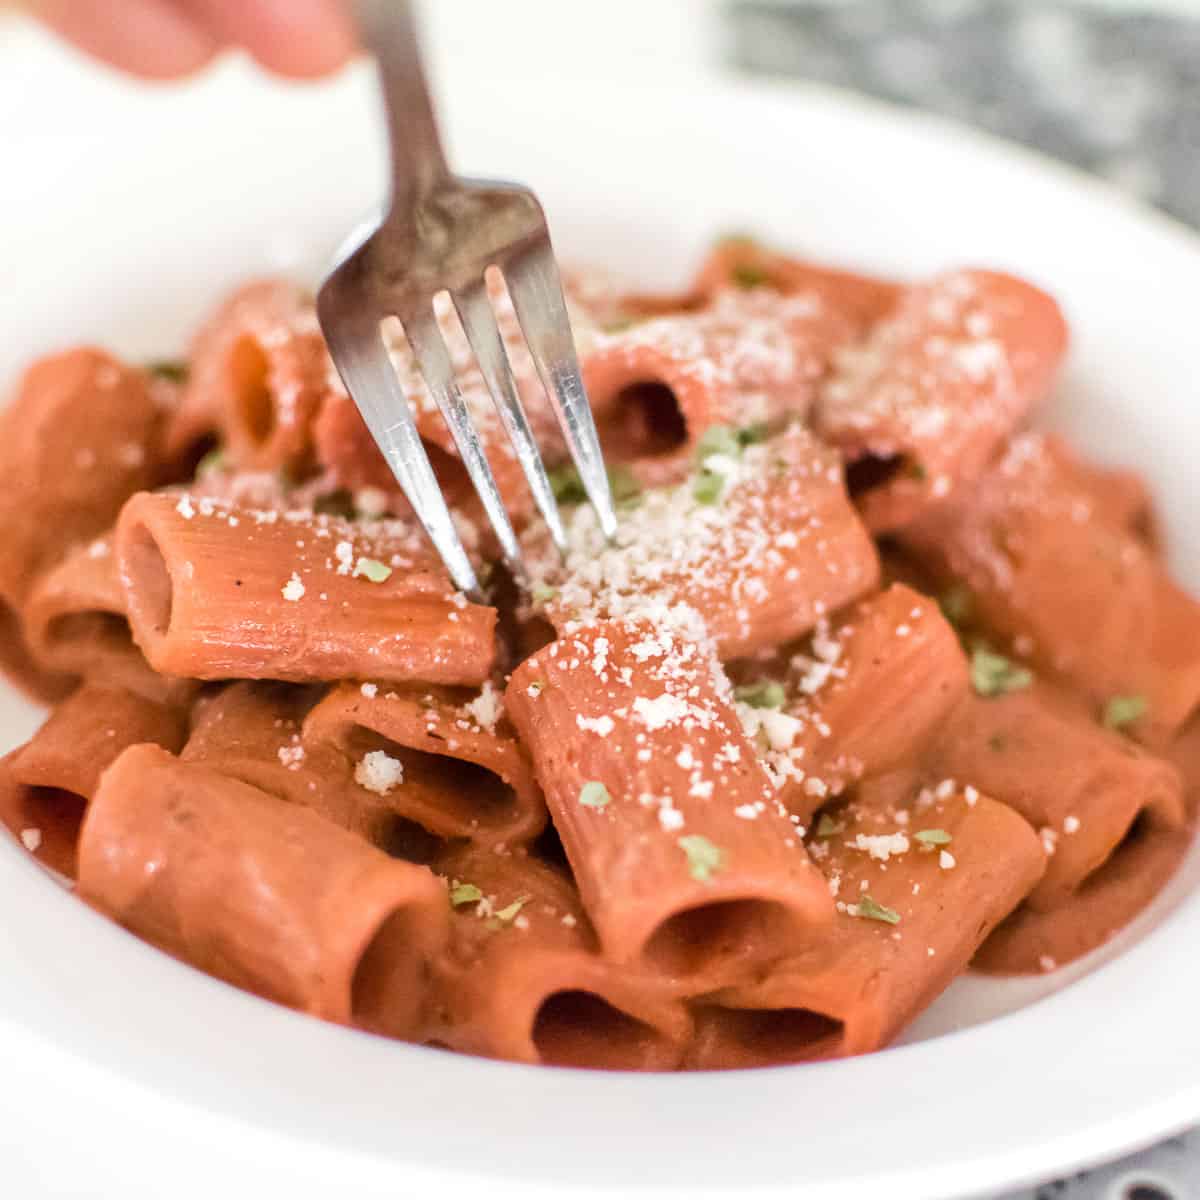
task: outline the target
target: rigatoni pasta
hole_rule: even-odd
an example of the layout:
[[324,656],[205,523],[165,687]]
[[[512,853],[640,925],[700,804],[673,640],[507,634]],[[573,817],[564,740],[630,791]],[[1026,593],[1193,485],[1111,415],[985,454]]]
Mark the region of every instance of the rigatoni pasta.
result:
[[499,279],[487,291],[564,520],[564,551],[541,521],[452,305],[435,306],[455,374],[519,537],[525,571],[500,560],[447,429],[397,326],[381,331],[482,590],[458,595],[329,360],[308,293],[284,280],[251,282],[216,311],[182,363],[140,369],[85,348],[35,363],[0,425],[0,666],[30,690],[61,702],[29,742],[0,759],[0,818],[14,846],[123,928],[205,973],[308,1014],[394,1038],[521,1063],[629,1070],[722,1069],[845,1057],[885,1047],[962,972],[1045,973],[1088,953],[1129,923],[1166,884],[1191,842],[1200,778],[1200,606],[1170,579],[1148,490],[1136,473],[1079,459],[1063,440],[1024,428],[1052,385],[1068,343],[1063,314],[1039,287],[997,271],[949,270],[916,284],[842,271],[728,237],[680,293],[634,293],[593,271],[568,275],[567,298],[620,520],[611,541],[597,526]]

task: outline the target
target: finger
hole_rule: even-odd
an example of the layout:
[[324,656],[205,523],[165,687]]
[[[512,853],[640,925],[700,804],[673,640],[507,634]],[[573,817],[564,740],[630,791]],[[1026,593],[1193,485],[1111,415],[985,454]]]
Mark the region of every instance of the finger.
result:
[[114,66],[144,78],[165,79],[190,74],[205,65],[221,46],[211,32],[168,0],[65,0],[37,0],[32,11],[50,27],[84,51]]
[[356,40],[347,0],[180,0],[184,9],[203,23],[222,41],[244,46],[267,68],[284,75],[306,78],[327,74],[343,66],[355,52]]

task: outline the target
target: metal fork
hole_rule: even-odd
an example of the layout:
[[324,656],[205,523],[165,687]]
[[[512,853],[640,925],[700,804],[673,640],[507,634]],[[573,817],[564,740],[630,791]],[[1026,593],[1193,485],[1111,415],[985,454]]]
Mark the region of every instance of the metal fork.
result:
[[477,598],[479,584],[439,488],[381,334],[381,321],[398,317],[429,392],[437,404],[512,570],[523,573],[517,540],[459,387],[433,308],[434,297],[448,291],[546,526],[561,550],[566,540],[551,484],[517,392],[507,354],[486,289],[484,271],[493,265],[502,272],[525,340],[555,412],[584,488],[607,535],[615,531],[616,518],[595,426],[582,381],[561,286],[543,211],[532,191],[514,184],[465,180],[451,174],[443,154],[408,0],[357,0],[363,42],[376,55],[386,110],[391,159],[391,198],[383,222],[335,266],[318,292],[317,308],[320,324],[339,374],[414,511],[446,565],[456,587]]

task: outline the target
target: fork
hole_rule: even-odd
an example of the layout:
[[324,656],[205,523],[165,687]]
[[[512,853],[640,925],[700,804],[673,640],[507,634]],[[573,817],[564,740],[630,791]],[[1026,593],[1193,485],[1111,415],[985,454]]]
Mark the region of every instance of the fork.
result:
[[408,0],[356,0],[362,39],[377,59],[390,143],[391,196],[384,218],[364,240],[360,238],[331,271],[317,294],[318,318],[336,368],[400,486],[460,591],[477,599],[481,590],[430,464],[380,330],[383,319],[398,318],[427,389],[440,410],[497,538],[506,564],[519,578],[524,575],[517,539],[455,376],[450,355],[435,317],[434,298],[448,292],[545,524],[560,552],[566,549],[566,536],[546,469],[526,417],[484,280],[489,266],[502,273],[525,341],[587,495],[607,536],[615,532],[616,518],[600,446],[576,356],[566,305],[542,207],[531,191],[517,184],[466,180],[451,174],[443,153]]

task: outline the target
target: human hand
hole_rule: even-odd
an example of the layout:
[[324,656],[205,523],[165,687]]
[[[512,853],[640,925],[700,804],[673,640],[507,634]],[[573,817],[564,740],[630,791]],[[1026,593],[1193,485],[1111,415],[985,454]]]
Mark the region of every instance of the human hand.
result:
[[268,69],[293,77],[315,77],[338,69],[355,53],[355,35],[346,0],[41,0],[31,0],[31,9],[38,18],[88,54],[144,78],[166,79],[186,75],[202,67],[224,48],[243,47]]

